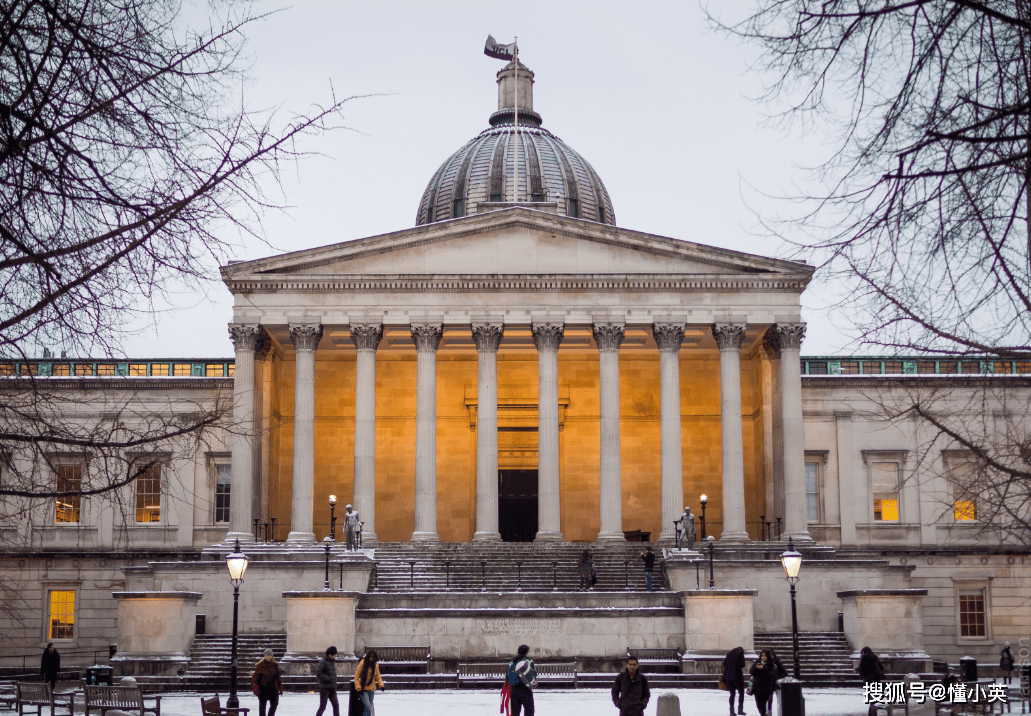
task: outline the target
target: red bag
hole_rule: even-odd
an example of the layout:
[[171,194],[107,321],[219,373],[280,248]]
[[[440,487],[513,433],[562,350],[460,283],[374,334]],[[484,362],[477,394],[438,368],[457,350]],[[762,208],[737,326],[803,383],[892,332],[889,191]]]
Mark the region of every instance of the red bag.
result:
[[501,690],[501,704],[500,713],[506,716],[511,716],[511,705],[510,698],[511,694],[510,687],[506,679]]

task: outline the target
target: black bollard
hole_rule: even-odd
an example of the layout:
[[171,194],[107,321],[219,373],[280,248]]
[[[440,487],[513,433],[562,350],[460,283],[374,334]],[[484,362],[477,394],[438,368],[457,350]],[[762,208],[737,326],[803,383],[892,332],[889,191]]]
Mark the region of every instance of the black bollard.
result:
[[485,570],[486,560],[481,560],[481,572],[482,584],[481,591],[486,591]]
[[450,572],[451,560],[445,560],[446,570],[446,591],[450,591]]
[[410,588],[414,591],[414,567],[415,561],[409,560],[408,562],[410,565]]

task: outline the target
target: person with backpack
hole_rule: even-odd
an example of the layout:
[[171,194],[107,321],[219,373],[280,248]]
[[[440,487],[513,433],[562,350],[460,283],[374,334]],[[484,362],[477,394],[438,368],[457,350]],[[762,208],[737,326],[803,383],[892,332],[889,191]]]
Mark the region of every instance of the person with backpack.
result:
[[525,716],[534,716],[534,702],[532,689],[536,686],[537,676],[533,663],[527,655],[531,647],[525,644],[518,647],[517,655],[509,664],[505,684],[502,690],[502,709],[508,706],[510,710],[504,712],[517,716],[525,709]]
[[650,691],[646,677],[639,670],[639,663],[636,657],[632,656],[628,658],[625,670],[618,675],[611,690],[612,701],[619,710],[620,716],[642,716],[650,698]]

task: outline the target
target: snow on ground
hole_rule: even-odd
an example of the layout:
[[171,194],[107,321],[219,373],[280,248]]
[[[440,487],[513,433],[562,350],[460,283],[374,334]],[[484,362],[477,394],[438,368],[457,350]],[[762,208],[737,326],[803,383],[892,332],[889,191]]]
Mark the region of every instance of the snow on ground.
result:
[[[375,696],[376,716],[492,716],[499,713],[500,700],[498,692],[482,690],[462,690],[388,691]],[[607,690],[549,690],[535,692],[536,716],[618,716]],[[827,689],[812,689],[805,690],[806,716],[852,716],[866,713],[861,688]],[[679,697],[682,716],[725,716],[728,712],[727,693],[722,691],[701,689],[654,689],[645,716],[655,716],[658,696],[664,693],[675,693]],[[314,716],[319,702],[318,693],[287,693],[281,699],[276,716]],[[200,716],[199,695],[163,696],[161,703],[162,716]],[[258,699],[250,693],[240,693],[240,705],[251,709],[249,716],[258,716]],[[753,698],[746,695],[745,710],[749,716],[758,716]],[[347,691],[339,692],[342,716],[347,716]],[[328,704],[325,716],[332,716],[332,708]],[[224,707],[226,694],[222,694],[221,699]]]

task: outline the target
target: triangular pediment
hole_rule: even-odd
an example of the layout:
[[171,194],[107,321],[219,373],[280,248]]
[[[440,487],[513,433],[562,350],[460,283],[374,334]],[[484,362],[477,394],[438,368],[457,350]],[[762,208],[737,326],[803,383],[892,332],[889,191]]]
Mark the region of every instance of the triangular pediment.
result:
[[812,268],[804,264],[767,258],[517,207],[363,239],[231,265],[222,270],[227,281],[265,276],[304,275],[319,279],[332,276],[550,275],[711,275],[790,276],[795,279],[812,274]]

